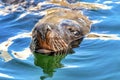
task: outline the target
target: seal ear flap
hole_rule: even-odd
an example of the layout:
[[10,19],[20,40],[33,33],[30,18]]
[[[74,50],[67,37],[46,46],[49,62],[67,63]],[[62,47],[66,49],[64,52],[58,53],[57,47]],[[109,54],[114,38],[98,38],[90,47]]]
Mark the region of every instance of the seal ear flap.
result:
[[47,24],[42,24],[40,25],[36,25],[36,28],[35,28],[40,35],[41,39],[44,40],[46,39],[46,36],[47,32],[52,30],[50,26]]

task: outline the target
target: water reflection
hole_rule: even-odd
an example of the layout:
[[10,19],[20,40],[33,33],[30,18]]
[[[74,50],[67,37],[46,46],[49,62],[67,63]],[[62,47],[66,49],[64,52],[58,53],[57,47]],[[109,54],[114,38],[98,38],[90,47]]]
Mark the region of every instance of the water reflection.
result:
[[39,77],[41,78],[39,79],[44,80],[46,79],[44,78],[53,77],[54,73],[55,71],[56,73],[56,69],[61,68],[64,66],[61,62],[63,58],[64,59],[66,55],[67,57],[67,54],[58,54],[53,56],[45,55],[37,53],[34,53],[34,63],[37,67],[38,66],[43,69],[44,76]]

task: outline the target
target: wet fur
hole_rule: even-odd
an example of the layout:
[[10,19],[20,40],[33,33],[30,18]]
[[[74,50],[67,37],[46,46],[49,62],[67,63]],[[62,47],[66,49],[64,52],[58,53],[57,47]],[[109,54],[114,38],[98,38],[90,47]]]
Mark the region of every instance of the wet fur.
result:
[[[71,48],[76,47],[80,44],[83,39],[84,35],[85,36],[88,32],[89,34],[91,21],[85,16],[80,12],[75,10],[68,9],[54,8],[55,9],[51,9],[47,11],[47,15],[36,24],[32,32],[32,40],[31,47],[30,47],[32,52],[45,53],[52,53],[50,52],[55,53],[53,52],[58,53],[65,53]],[[72,32],[72,31],[76,31],[74,30],[79,31],[79,33],[78,37],[76,37],[70,33]],[[71,27],[70,26],[71,32],[67,32],[69,31],[63,27],[63,29],[62,26],[66,26],[66,24],[69,28],[69,25],[73,27]],[[64,20],[68,20],[68,23],[64,22]],[[69,23],[69,21],[70,21],[72,22]],[[78,28],[77,28],[77,24],[78,26]],[[79,29],[80,30],[76,30],[78,29]],[[60,27],[61,29],[59,29]]]

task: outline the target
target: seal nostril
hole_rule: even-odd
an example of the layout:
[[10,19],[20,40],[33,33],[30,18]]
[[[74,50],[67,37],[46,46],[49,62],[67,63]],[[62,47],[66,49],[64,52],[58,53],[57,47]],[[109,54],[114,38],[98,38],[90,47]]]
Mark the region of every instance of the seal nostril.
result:
[[67,29],[71,32],[73,32],[72,28],[69,28]]

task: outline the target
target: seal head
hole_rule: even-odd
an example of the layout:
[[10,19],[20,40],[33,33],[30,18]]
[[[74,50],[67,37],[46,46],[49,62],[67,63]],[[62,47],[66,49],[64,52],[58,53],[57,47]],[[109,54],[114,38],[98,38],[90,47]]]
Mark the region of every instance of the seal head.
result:
[[67,53],[68,49],[70,49],[74,47],[77,47],[83,39],[85,35],[89,32],[90,28],[90,22],[87,17],[86,17],[80,13],[77,13],[77,15],[75,15],[75,12],[70,10],[58,10],[60,11],[56,11],[51,13],[46,16],[36,24],[32,32],[32,41],[30,47],[32,52],[44,53],[48,54],[49,53]]

